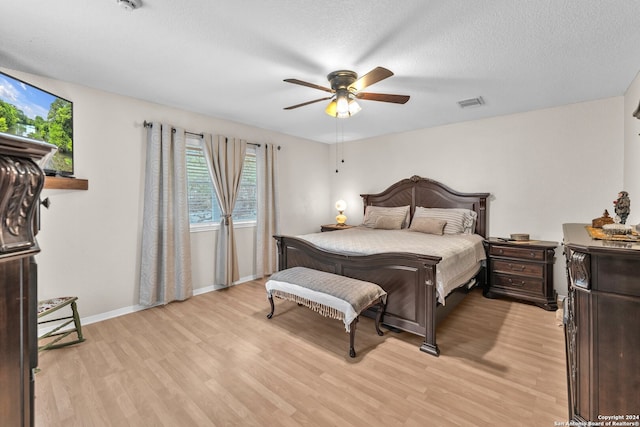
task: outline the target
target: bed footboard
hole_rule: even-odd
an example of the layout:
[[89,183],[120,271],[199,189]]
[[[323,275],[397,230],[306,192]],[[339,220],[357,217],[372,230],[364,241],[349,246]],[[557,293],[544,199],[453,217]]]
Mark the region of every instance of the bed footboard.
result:
[[[439,355],[435,332],[436,326],[436,309],[437,303],[435,282],[436,264],[442,259],[438,257],[403,253],[391,253],[357,256],[335,254],[323,250],[301,239],[289,236],[275,236],[278,248],[278,269],[282,270],[297,266],[305,267],[375,283],[382,287],[389,294],[382,324],[425,337],[420,350],[436,356]],[[364,315],[375,317],[375,309]]]

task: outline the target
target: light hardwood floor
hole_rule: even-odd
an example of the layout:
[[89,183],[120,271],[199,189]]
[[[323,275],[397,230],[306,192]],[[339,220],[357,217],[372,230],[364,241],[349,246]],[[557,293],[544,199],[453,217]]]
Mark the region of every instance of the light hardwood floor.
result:
[[[567,419],[567,405],[563,332],[552,312],[514,301],[485,299],[477,289],[436,330],[442,355],[438,358],[419,351],[420,337],[386,330],[383,337],[376,336],[372,319],[362,318],[358,325],[355,347],[358,354],[354,360],[348,357],[348,336],[341,322],[323,317],[294,303],[277,300],[274,319],[266,319],[269,308],[262,280],[191,298],[186,301],[143,311],[83,327],[85,343],[39,354],[41,372],[36,375],[36,426],[372,426],[552,426]],[[82,300],[77,301],[82,315]]]

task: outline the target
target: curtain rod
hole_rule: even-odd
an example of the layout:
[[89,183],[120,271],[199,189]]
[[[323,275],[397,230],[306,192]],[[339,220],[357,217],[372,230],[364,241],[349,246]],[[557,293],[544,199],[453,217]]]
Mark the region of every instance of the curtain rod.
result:
[[[196,133],[188,131],[185,131],[186,134],[191,134],[189,135],[197,136],[202,138],[205,135],[202,133]],[[142,125],[146,128],[148,128],[152,127],[153,122],[149,122],[145,120]],[[248,145],[253,145],[261,148],[261,144],[255,143],[247,142]],[[173,132],[175,132],[175,128],[172,128]],[[277,149],[280,150],[280,146],[278,146]]]

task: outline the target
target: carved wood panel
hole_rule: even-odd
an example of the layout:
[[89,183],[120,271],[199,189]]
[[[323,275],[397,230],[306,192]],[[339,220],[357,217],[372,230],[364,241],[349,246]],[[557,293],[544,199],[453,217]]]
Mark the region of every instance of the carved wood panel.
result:
[[33,217],[38,204],[38,198],[44,183],[44,174],[34,161],[30,159],[11,156],[0,156],[0,254],[28,248],[35,245],[33,226]]

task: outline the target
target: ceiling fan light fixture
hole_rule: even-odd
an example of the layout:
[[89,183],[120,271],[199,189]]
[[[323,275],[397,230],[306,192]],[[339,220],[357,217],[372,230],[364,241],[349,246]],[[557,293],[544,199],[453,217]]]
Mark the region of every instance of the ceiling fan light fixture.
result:
[[332,117],[343,118],[348,118],[358,113],[361,109],[360,105],[356,101],[353,95],[345,91],[345,93],[340,90],[327,106],[325,110],[326,114]]
[[406,95],[387,94],[362,92],[362,90],[371,85],[394,75],[392,71],[382,67],[377,67],[364,75],[358,78],[358,74],[349,70],[340,70],[329,73],[326,77],[330,83],[330,88],[296,79],[284,79],[285,82],[296,84],[324,91],[332,95],[325,97],[283,108],[289,110],[327,100],[331,100],[325,109],[326,114],[335,118],[348,118],[362,110],[356,99],[360,99],[383,102],[400,104],[404,104],[408,101],[410,97]]

